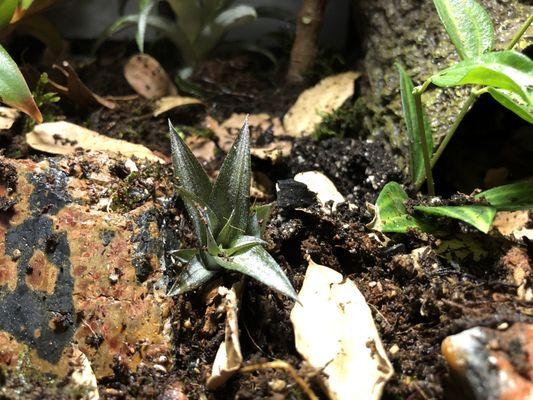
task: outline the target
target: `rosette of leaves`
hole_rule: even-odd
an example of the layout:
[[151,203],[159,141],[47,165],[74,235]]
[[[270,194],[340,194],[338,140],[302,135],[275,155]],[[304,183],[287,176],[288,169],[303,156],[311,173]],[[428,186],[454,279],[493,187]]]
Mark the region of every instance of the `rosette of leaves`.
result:
[[270,205],[250,208],[250,197],[251,165],[249,127],[246,121],[236,140],[224,161],[216,180],[213,184],[200,164],[182,139],[182,133],[178,131],[170,124],[172,158],[175,176],[179,182],[176,191],[183,201],[196,233],[200,247],[196,249],[181,249],[173,252],[174,256],[185,263],[185,267],[170,290],[169,295],[181,294],[197,288],[218,274],[226,270],[239,272],[255,279],[293,299],[297,298],[296,293],[281,268],[263,246],[266,242],[260,238],[269,215]]

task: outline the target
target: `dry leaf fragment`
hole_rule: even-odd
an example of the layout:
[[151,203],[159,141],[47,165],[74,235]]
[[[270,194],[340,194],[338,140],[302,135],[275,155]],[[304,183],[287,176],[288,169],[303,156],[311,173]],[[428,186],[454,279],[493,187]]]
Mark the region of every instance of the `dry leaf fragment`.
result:
[[71,381],[77,386],[81,387],[85,395],[80,399],[87,400],[99,400],[99,394],[97,384],[97,380],[92,368],[91,364],[86,355],[76,347],[73,347],[71,356],[69,359],[69,364],[72,368],[72,372],[70,376]]
[[166,72],[156,59],[146,54],[137,54],[130,58],[124,67],[124,74],[125,78],[133,89],[140,95],[148,99],[159,99],[165,96],[173,96],[177,95],[177,89]]
[[0,106],[0,130],[6,130],[10,129],[13,125],[14,123],[20,115],[20,111],[17,110],[13,108],[8,107]]
[[215,158],[216,146],[214,142],[210,139],[205,137],[196,136],[188,136],[185,141],[190,149],[196,157],[206,162],[210,162]]
[[186,97],[177,95],[175,96],[167,96],[160,99],[155,103],[154,108],[153,116],[157,117],[173,109],[184,106],[191,105],[205,105],[201,101],[195,98],[191,97]]
[[26,140],[29,146],[37,150],[54,154],[66,155],[75,153],[76,149],[88,150],[119,154],[129,157],[133,156],[163,163],[164,161],[147,148],[141,145],[128,142],[123,140],[113,139],[77,125],[67,122],[61,121],[37,125],[32,131],[26,134]]
[[341,107],[344,102],[354,94],[354,81],[360,76],[360,72],[351,71],[327,77],[311,88],[304,91],[284,117],[283,124],[288,134],[296,137],[307,136],[313,133],[316,125],[322,121],[323,115],[327,114]]
[[225,339],[218,349],[213,366],[211,375],[207,381],[207,385],[208,389],[213,390],[217,389],[224,385],[226,381],[238,371],[241,366],[243,359],[241,351],[239,337],[238,316],[240,297],[242,290],[242,281],[233,285],[231,289],[225,293],[226,324],[225,333]]
[[527,227],[531,220],[530,215],[530,211],[526,210],[521,211],[503,211],[497,213],[492,226],[497,229],[502,235],[512,237],[519,240],[525,237],[533,241],[533,229]]
[[329,398],[333,400],[379,399],[385,384],[394,372],[381,342],[369,308],[363,296],[353,282],[332,269],[315,263],[310,259],[302,289],[298,296],[300,303],[296,304],[291,313],[291,319],[295,332],[295,342],[298,352],[315,368],[322,371],[321,382]]
[[64,61],[61,66],[55,64],[53,67],[59,70],[63,74],[67,81],[65,86],[51,80],[49,80],[49,84],[53,87],[56,92],[62,96],[68,98],[81,107],[87,107],[96,105],[100,105],[110,109],[116,108],[116,104],[114,102],[96,94],[89,89],[81,80],[70,64],[66,61]]
[[[335,211],[338,204],[343,203],[345,200],[344,196],[339,192],[332,181],[322,173],[317,171],[309,171],[305,172],[299,173],[293,179],[306,185],[310,191],[316,193],[318,201],[320,202],[323,208],[325,208],[327,202],[333,201],[332,210]],[[326,212],[330,210],[325,209]]]

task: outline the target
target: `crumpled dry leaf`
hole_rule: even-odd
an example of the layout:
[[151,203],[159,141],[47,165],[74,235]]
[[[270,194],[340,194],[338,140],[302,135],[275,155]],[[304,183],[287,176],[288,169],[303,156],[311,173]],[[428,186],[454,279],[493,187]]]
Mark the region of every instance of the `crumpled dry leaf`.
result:
[[177,91],[176,87],[158,61],[152,57],[146,54],[137,54],[130,58],[124,67],[124,74],[125,78],[133,89],[140,95],[148,99],[159,99],[165,96],[173,96],[177,95]]
[[528,239],[533,240],[533,229],[528,228],[529,223],[531,220],[530,215],[530,211],[526,210],[520,211],[512,211],[510,212],[506,211],[498,212],[493,222],[493,227],[497,229],[502,235],[513,237],[518,240],[522,239],[523,237],[527,237]]
[[264,160],[268,159],[275,163],[281,157],[285,157],[289,155],[292,149],[292,142],[283,138],[286,134],[279,118],[265,113],[248,115],[234,113],[220,125],[216,120],[209,116],[207,116],[204,122],[205,127],[212,130],[219,139],[218,143],[221,149],[228,152],[242,127],[242,122],[247,116],[249,123],[252,141],[251,144],[251,154],[254,156]]
[[163,163],[164,161],[147,148],[141,145],[128,142],[123,140],[113,139],[77,125],[70,123],[62,121],[41,124],[36,126],[32,131],[26,134],[26,140],[29,146],[34,149],[48,153],[66,155],[75,153],[76,149],[88,150],[119,154],[129,157],[133,156]]
[[343,203],[345,200],[344,196],[339,192],[332,181],[322,173],[318,171],[307,171],[295,175],[294,180],[305,184],[310,191],[316,193],[317,199],[321,204],[326,213],[330,211],[326,206],[326,202],[333,201],[332,210],[335,211],[338,204]]
[[215,157],[216,147],[215,143],[211,139],[204,137],[197,136],[193,135],[194,136],[188,136],[185,140],[188,146],[195,156],[200,159],[206,162],[212,161]]
[[173,109],[189,105],[205,105],[199,99],[192,97],[186,97],[177,95],[175,96],[167,96],[160,99],[154,104],[154,109],[153,116],[157,117]]
[[72,347],[72,353],[69,359],[69,365],[71,366],[72,370],[70,377],[71,381],[77,386],[83,388],[84,396],[80,399],[87,400],[99,400],[99,394],[97,384],[97,380],[87,356],[76,347]]
[[0,106],[0,130],[6,130],[10,129],[13,125],[14,123],[20,115],[20,111],[17,110],[13,108],[2,106]]
[[324,373],[320,375],[321,383],[331,400],[379,399],[385,384],[394,371],[381,342],[369,308],[363,296],[353,282],[332,269],[316,264],[310,259],[302,289],[298,296],[300,303],[295,305],[291,313],[291,320],[294,326],[296,348],[311,366]]
[[324,115],[328,114],[341,107],[344,102],[354,94],[354,81],[362,74],[354,71],[349,71],[343,73],[327,77],[313,87],[306,90],[301,94],[295,103],[286,114],[283,120],[283,124],[288,134],[297,137],[307,136],[312,134],[316,125],[322,121]]
[[116,108],[116,104],[114,102],[96,94],[89,89],[81,80],[73,68],[67,61],[63,61],[62,66],[54,65],[53,67],[60,71],[66,79],[66,86],[60,84],[50,79],[49,83],[57,93],[64,97],[68,98],[81,107],[87,107],[96,105],[100,105],[110,109]]
[[225,339],[218,349],[212,369],[212,373],[207,382],[207,386],[209,390],[214,390],[219,388],[225,384],[229,378],[235,374],[239,369],[242,363],[243,359],[241,351],[239,338],[238,315],[240,298],[242,291],[242,281],[233,285],[229,291],[223,287],[219,288],[226,290],[225,297],[226,320]]

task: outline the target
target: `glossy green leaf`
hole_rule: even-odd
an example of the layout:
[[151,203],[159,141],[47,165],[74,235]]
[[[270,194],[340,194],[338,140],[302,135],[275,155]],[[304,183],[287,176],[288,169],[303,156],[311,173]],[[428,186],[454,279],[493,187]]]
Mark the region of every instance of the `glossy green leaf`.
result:
[[368,226],[371,229],[383,232],[401,233],[405,233],[413,229],[417,229],[428,232],[433,230],[430,224],[422,218],[415,216],[409,215],[405,203],[409,198],[407,194],[400,184],[393,182],[389,182],[383,188],[379,195],[375,205],[375,216],[373,220]]
[[167,294],[167,295],[172,296],[182,294],[188,292],[197,288],[208,281],[212,278],[217,275],[217,271],[212,271],[205,268],[197,256],[192,259],[186,266],[184,270],[180,273],[176,281]]
[[461,206],[415,206],[414,209],[425,214],[435,216],[447,217],[460,220],[473,226],[485,233],[489,231],[496,213],[496,208],[491,206],[475,205],[465,205]]
[[[417,182],[425,177],[424,159],[421,140],[420,141],[421,133],[419,132],[418,117],[418,112],[413,94],[414,86],[412,81],[402,66],[397,64],[400,77],[400,88],[403,112],[409,141],[410,157],[410,170],[412,182]],[[424,112],[423,118],[424,122],[424,128],[428,150],[430,155],[433,153],[433,139],[431,129],[427,117]]]
[[227,256],[231,256],[236,253],[246,251],[256,246],[262,246],[266,245],[266,242],[258,237],[245,235],[242,235],[233,240],[226,252]]
[[499,211],[505,211],[528,210],[533,209],[533,180],[526,180],[528,181],[519,182],[493,188],[475,195],[476,198],[481,199],[485,199],[488,203]]
[[20,110],[27,114],[39,123],[43,122],[42,116],[35,102],[23,76],[16,64],[4,48],[0,44],[0,102],[4,103],[12,107]]
[[234,229],[245,232],[248,224],[250,203],[249,204],[251,173],[250,138],[248,122],[246,120],[240,133],[225,159],[211,193],[210,198],[208,203],[215,212],[221,221],[230,219],[232,213],[234,213],[231,224]]
[[297,295],[290,282],[281,268],[265,249],[260,246],[254,246],[248,250],[237,254],[232,257],[215,257],[217,263],[222,267],[226,269],[236,271],[247,275],[278,291],[283,294],[293,299],[297,300]]
[[528,104],[532,103],[532,97],[528,89],[533,86],[533,61],[526,56],[515,51],[502,51],[485,54],[471,59],[464,60],[452,66],[441,71],[430,78],[431,82],[436,85],[442,87],[449,87],[466,85],[471,84],[487,86],[508,90],[517,94]]
[[178,261],[186,263],[190,261],[197,255],[198,251],[199,250],[195,249],[186,248],[184,249],[180,249],[168,252],[174,258],[178,259]]
[[243,235],[245,232],[239,229],[235,225],[235,210],[233,210],[223,227],[218,234],[217,241],[224,247],[228,247],[233,240],[237,237]]
[[145,37],[147,22],[148,17],[157,1],[153,0],[139,0],[139,17],[137,23],[136,40],[138,48],[141,53],[144,53],[144,47]]
[[492,97],[502,105],[529,123],[533,125],[533,105],[529,105],[524,102],[523,99],[514,93],[501,89],[489,87],[488,92]]
[[18,5],[18,0],[4,0],[0,1],[0,28],[7,26],[10,22],[13,16]]
[[468,59],[482,54],[492,50],[494,43],[494,30],[491,19],[483,7],[476,0],[433,0],[439,16],[453,44],[454,44],[461,59]]

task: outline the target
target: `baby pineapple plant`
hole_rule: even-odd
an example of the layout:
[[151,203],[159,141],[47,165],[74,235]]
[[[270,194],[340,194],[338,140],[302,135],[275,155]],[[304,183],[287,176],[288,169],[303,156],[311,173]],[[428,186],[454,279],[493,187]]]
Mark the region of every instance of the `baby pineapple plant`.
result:
[[246,120],[244,125],[223,163],[216,181],[212,183],[204,170],[193,154],[181,138],[181,134],[170,124],[171,145],[174,174],[178,181],[176,191],[183,201],[196,233],[200,247],[196,249],[178,249],[173,254],[181,261],[186,263],[176,282],[169,291],[169,295],[181,294],[197,288],[212,278],[226,270],[239,272],[255,279],[293,299],[298,298],[295,291],[279,265],[264,248],[265,241],[261,239],[270,211],[270,205],[255,207],[250,207],[251,162],[249,128]]

